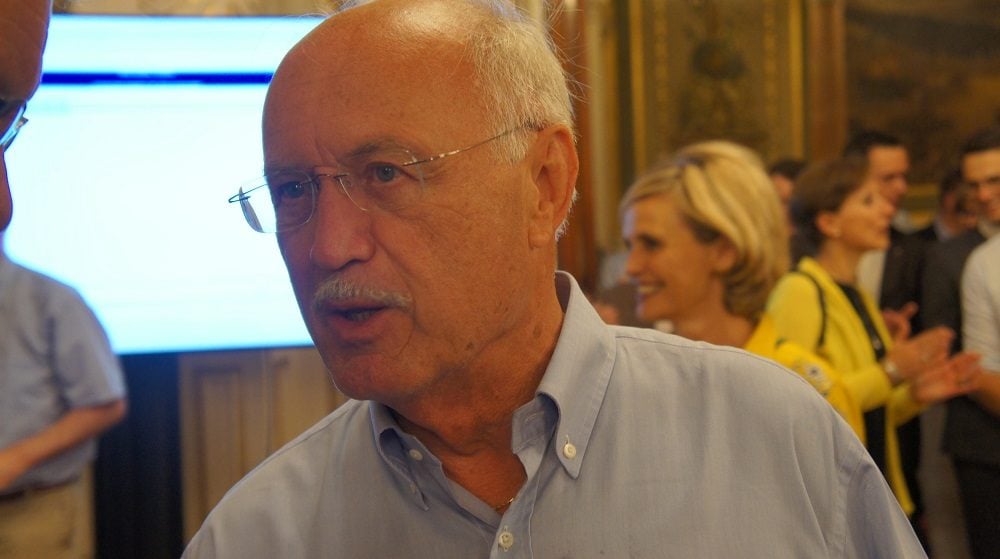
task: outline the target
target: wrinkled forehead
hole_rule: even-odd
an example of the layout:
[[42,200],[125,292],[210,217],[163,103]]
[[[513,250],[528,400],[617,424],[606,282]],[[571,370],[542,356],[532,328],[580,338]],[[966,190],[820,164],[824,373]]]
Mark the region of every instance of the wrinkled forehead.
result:
[[44,47],[47,31],[49,12],[49,2],[41,0],[0,0],[0,98],[10,98],[25,99],[31,96],[37,86],[40,73],[42,51]]
[[451,15],[442,15],[437,27],[425,25],[422,16],[383,9],[363,12],[352,10],[327,20],[291,50],[282,62],[269,89],[265,109],[265,133],[281,128],[313,128],[321,126],[346,132],[358,131],[392,122],[402,128],[429,128],[468,127],[485,109],[463,37],[465,33],[459,29],[448,30]]

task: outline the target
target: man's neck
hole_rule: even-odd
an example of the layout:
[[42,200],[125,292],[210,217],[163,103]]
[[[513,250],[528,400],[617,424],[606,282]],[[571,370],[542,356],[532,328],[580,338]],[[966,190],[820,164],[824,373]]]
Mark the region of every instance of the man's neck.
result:
[[943,208],[939,208],[938,214],[934,218],[932,224],[939,240],[945,240],[954,237],[960,229],[959,219],[951,214],[945,214]]
[[402,429],[420,440],[443,464],[446,475],[491,506],[506,502],[524,482],[524,470],[511,448],[512,420],[515,410],[533,399],[554,351],[562,324],[563,312],[553,289],[545,304],[531,306],[523,325],[485,347],[474,361],[460,371],[455,371],[431,391],[402,402],[387,403],[393,410]]
[[977,226],[978,231],[986,238],[990,238],[1000,232],[1000,223],[991,221],[984,219],[980,219]]
[[[442,463],[444,475],[498,511],[505,507],[521,488],[527,476],[519,457],[511,450],[512,430],[512,414],[484,422],[482,417],[456,421],[455,428],[444,431],[427,429],[406,419],[402,416],[397,416],[397,420],[403,429],[420,440]],[[461,441],[456,446],[452,441]]]

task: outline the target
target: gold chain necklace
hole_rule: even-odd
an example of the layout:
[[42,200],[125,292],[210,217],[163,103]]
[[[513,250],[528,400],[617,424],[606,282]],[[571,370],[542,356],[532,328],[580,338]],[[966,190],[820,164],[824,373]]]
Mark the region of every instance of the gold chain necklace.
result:
[[516,494],[504,503],[494,506],[493,507],[495,511],[499,513],[500,512],[511,504],[515,500]]

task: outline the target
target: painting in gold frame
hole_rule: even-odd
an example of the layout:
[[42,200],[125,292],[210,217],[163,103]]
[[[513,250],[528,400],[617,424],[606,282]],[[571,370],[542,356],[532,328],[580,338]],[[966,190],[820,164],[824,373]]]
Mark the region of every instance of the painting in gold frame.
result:
[[628,0],[630,57],[633,173],[638,173],[670,152],[694,141],[721,138],[733,140],[757,150],[765,161],[788,156],[802,156],[805,150],[803,71],[802,3],[797,0]]
[[[934,202],[933,187],[921,189],[920,184],[933,185],[955,164],[961,144],[975,129],[1000,121],[1000,27],[1000,4],[992,0],[956,0],[945,4],[935,0],[848,0],[846,13],[848,109],[851,129],[872,128],[883,130],[899,137],[910,151],[913,169],[912,178],[918,187],[913,209],[932,210]],[[920,191],[926,192],[925,200],[920,200]]]

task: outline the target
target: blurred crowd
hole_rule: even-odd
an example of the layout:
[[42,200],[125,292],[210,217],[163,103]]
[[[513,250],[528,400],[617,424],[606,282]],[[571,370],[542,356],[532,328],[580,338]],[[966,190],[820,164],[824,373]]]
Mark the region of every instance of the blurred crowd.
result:
[[[929,513],[921,487],[956,483],[968,547],[974,557],[995,557],[1000,545],[1000,348],[1000,182],[1000,125],[975,132],[960,149],[958,160],[939,180],[934,216],[920,228],[903,205],[909,188],[910,159],[906,146],[892,134],[868,129],[852,136],[839,158],[823,161],[780,160],[767,167],[753,150],[724,140],[688,145],[648,170],[631,185],[619,205],[624,245],[620,279],[593,300],[605,321],[661,328],[688,338],[737,347],[778,361],[810,382],[849,423],[881,469],[928,552],[932,547]],[[939,444],[950,459],[945,468],[921,474],[921,456],[936,453]]]

